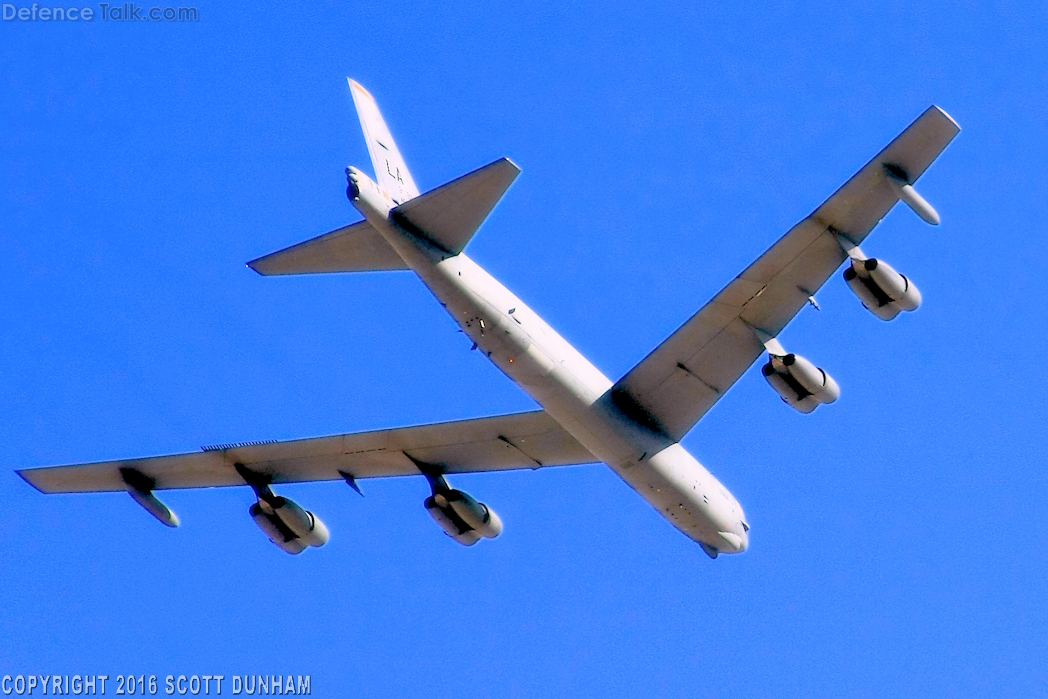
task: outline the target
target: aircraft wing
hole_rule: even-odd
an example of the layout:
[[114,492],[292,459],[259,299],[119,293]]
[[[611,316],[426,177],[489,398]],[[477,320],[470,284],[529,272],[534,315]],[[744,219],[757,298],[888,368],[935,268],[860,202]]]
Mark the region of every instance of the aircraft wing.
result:
[[441,467],[448,474],[546,467],[596,462],[594,457],[542,410],[501,416],[301,440],[208,447],[197,453],[23,470],[17,473],[42,493],[126,491],[120,468],[131,468],[153,481],[155,490],[247,485],[233,466],[239,463],[260,474],[271,477],[273,483],[343,480],[346,474],[356,479],[420,474],[412,459]]
[[959,127],[943,110],[932,106],[807,218],[796,225],[662,344],[614,385],[610,399],[630,412],[644,411],[640,414],[675,440],[680,440],[765,351],[755,329],[775,338],[846,259],[835,234],[839,233],[859,245],[900,199],[898,190],[889,179],[888,168],[911,184],[917,180],[959,132]]

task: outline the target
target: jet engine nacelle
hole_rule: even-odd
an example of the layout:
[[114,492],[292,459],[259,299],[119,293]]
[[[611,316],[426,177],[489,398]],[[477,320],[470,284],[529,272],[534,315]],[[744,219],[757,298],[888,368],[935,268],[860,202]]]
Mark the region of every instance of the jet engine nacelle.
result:
[[250,507],[249,513],[256,524],[274,544],[289,554],[297,555],[310,546],[319,547],[327,543],[330,538],[329,531],[320,519],[310,512],[303,509],[294,502],[283,497],[278,496],[262,504],[257,502]]
[[465,492],[452,490],[447,495],[448,505],[466,524],[485,538],[495,538],[501,534],[503,529],[502,521],[494,511],[484,504],[477,501]]
[[897,317],[900,311],[914,311],[921,305],[922,297],[916,286],[886,263],[874,258],[861,261],[852,259],[850,265],[845,268],[843,276],[849,287],[867,309],[879,318],[889,321]]
[[449,510],[437,503],[436,496],[430,496],[425,500],[424,505],[427,511],[448,536],[464,546],[471,546],[478,542],[481,537],[477,531],[468,527],[461,520],[457,521]]
[[269,539],[275,545],[291,555],[298,555],[307,548],[307,544],[301,539],[296,537],[290,532],[281,531],[282,521],[273,514],[266,513],[258,503],[253,503],[249,509],[249,513],[256,524]]
[[772,355],[767,364],[762,367],[762,373],[769,384],[787,404],[802,413],[810,413],[820,404],[833,403],[840,395],[839,387],[829,374],[801,356],[792,353],[780,357]]
[[271,503],[274,512],[294,535],[308,546],[319,547],[325,545],[330,539],[329,531],[322,521],[311,512],[305,510],[294,502],[278,495]]
[[490,507],[477,501],[466,493],[456,490],[438,493],[426,499],[424,504],[428,513],[448,535],[459,543],[468,546],[475,544],[481,538],[494,538],[501,534],[503,527],[502,521]]

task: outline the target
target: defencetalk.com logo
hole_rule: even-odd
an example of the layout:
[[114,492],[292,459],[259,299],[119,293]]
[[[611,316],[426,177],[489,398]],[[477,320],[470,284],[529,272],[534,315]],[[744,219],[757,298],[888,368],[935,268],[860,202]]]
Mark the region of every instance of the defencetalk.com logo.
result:
[[107,3],[98,3],[97,8],[92,6],[76,7],[41,6],[38,2],[28,6],[17,6],[11,3],[2,3],[2,18],[4,22],[93,22],[97,20],[119,22],[199,22],[199,10],[194,7],[152,7],[147,9],[134,3],[125,3],[118,5]]

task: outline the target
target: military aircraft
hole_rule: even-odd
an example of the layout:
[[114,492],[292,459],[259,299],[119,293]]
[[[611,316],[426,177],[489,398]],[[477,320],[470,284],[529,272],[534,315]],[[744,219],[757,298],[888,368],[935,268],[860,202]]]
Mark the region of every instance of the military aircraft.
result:
[[813,213],[796,225],[634,368],[615,382],[606,377],[522,301],[466,255],[464,248],[521,172],[505,157],[421,195],[372,96],[353,80],[348,81],[375,172],[375,181],[354,167],[347,168],[347,196],[364,220],[247,263],[263,276],[412,270],[484,355],[540,405],[541,410],[485,418],[300,440],[219,445],[195,453],[18,471],[24,479],[43,493],[125,491],[166,526],[179,526],[178,517],[154,495],[157,490],[246,485],[255,492],[249,515],[276,546],[293,555],[328,542],[329,531],[316,515],[274,492],[273,485],[310,481],[344,481],[359,491],[358,480],[419,474],[429,482],[424,507],[451,539],[468,546],[500,534],[504,526],[495,511],[447,482],[455,474],[603,462],[673,525],[714,558],[747,550],[750,526],[738,500],[679,443],[755,361],[767,354],[760,373],[790,408],[806,414],[839,398],[839,387],[826,371],[785,348],[776,337],[800,311],[843,263],[845,282],[869,311],[886,322],[921,305],[916,285],[879,258],[867,256],[859,246],[899,200],[927,222],[937,226],[940,216],[912,187],[961,129],[942,109],[930,107]]

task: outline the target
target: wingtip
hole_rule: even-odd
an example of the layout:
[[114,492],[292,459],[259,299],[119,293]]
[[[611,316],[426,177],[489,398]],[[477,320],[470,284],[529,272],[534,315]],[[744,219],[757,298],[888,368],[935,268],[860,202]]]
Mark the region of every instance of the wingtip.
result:
[[22,480],[42,494],[47,494],[47,492],[43,490],[26,475],[28,473],[36,469],[29,469],[17,470],[16,468],[15,472]]
[[257,274],[261,276],[269,276],[260,268],[262,261],[266,258],[259,258],[245,263],[247,267],[253,271]]
[[519,175],[522,171],[519,165],[516,164],[511,158],[507,157],[502,157],[504,158],[500,159],[517,171],[515,172]]
[[357,92],[371,100],[374,101],[373,97],[362,85],[351,78],[347,77],[347,81],[351,90]]
[[951,117],[946,111],[937,105],[932,105],[931,109],[933,109],[937,111],[954,125],[958,132],[962,129],[961,128],[956,120]]

